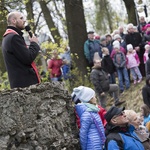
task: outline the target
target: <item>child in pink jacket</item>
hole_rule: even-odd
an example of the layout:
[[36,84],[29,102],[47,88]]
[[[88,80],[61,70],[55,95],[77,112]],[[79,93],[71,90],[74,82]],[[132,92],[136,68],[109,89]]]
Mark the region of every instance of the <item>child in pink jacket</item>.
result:
[[131,74],[134,81],[134,84],[139,83],[141,82],[142,78],[141,72],[140,71],[138,67],[140,63],[139,58],[136,52],[133,48],[132,44],[128,44],[127,47],[128,52],[127,53],[126,57],[127,61],[127,68],[130,69]]

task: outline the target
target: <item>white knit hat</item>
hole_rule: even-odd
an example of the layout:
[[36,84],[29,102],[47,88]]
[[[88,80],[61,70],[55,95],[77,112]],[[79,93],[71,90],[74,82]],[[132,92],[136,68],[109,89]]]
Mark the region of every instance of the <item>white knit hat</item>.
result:
[[113,48],[117,48],[120,49],[120,44],[117,44],[113,45]]
[[131,48],[133,51],[133,48],[132,44],[128,44],[127,47],[128,52]]
[[83,86],[79,86],[79,87],[73,89],[73,93],[71,94],[72,96],[75,95],[76,97],[77,100],[78,98],[81,102],[85,102],[85,103],[90,101],[95,95],[95,91],[92,89],[88,87]]
[[112,45],[113,45],[113,46],[117,44],[120,45],[119,41],[117,40],[115,40]]

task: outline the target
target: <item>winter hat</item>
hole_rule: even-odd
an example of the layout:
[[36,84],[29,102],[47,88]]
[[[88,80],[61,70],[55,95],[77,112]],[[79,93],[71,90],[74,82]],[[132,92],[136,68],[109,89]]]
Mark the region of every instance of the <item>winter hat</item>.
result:
[[98,52],[96,52],[94,53],[93,62],[96,60],[97,60],[101,61],[101,57],[100,57]]
[[113,45],[113,48],[117,48],[120,49],[120,44],[117,44]]
[[88,87],[83,86],[79,86],[79,87],[73,89],[73,93],[71,94],[72,96],[75,95],[74,97],[77,97],[75,98],[80,100],[80,101],[85,103],[90,101],[95,95],[95,91],[92,89]]
[[113,46],[117,44],[120,45],[119,41],[117,40],[116,39],[113,43]]
[[100,39],[100,41],[105,41],[106,40],[106,36],[101,36]]
[[125,107],[119,108],[115,106],[112,106],[107,112],[104,116],[104,117],[108,123],[111,121],[111,120],[115,115],[119,115],[121,112],[125,110]]
[[119,34],[115,34],[117,35],[114,35],[114,40],[121,39],[121,36]]
[[146,31],[147,29],[148,28],[150,27],[150,24],[147,24],[145,27]]
[[146,49],[150,47],[149,43],[148,45],[147,43],[144,48]]
[[132,44],[128,44],[127,47],[128,52],[130,49],[134,49],[133,48]]

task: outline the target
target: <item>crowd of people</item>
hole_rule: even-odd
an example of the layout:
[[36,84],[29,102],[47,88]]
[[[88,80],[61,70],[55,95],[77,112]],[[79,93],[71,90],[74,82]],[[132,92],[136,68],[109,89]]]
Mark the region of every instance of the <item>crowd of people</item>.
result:
[[[82,150],[139,150],[150,150],[150,142],[149,138],[150,128],[150,24],[145,21],[144,17],[140,17],[140,23],[137,28],[131,23],[127,25],[127,33],[123,33],[123,27],[120,27],[111,34],[107,34],[104,36],[95,36],[93,31],[88,32],[88,39],[84,45],[84,52],[85,56],[88,61],[91,68],[90,80],[96,90],[83,86],[75,87],[71,95],[75,106],[76,121],[79,129],[79,137]],[[2,46],[2,50],[11,88],[26,87],[40,82],[39,74],[34,61],[40,49],[37,37],[33,35],[29,37],[30,44],[28,47],[24,40],[22,30],[24,30],[26,21],[23,14],[19,12],[10,12],[7,17],[7,22],[8,26],[3,36]],[[55,81],[61,81],[63,75],[63,79],[68,79],[71,65],[70,49],[66,47],[65,52],[58,57],[58,52],[54,50],[52,53],[52,57],[47,63],[50,74],[50,80]],[[119,108],[117,107],[126,101],[121,101],[119,95],[130,88],[131,78],[132,76],[133,84],[138,84],[146,75],[146,85],[142,88],[143,104],[140,109],[140,114],[132,110],[126,110],[125,107]],[[114,105],[107,110],[106,109],[106,103],[108,92],[114,99]],[[118,85],[116,81],[116,72],[118,79]]]
[[[150,23],[146,23],[145,19],[143,16],[139,18],[140,23],[136,28],[132,23],[128,24],[126,29],[126,33],[124,33],[124,28],[120,26],[119,28],[112,33],[114,34],[108,34],[100,36],[96,36],[92,30],[87,33],[88,39],[84,44],[84,52],[85,56],[89,63],[91,69],[90,78],[91,82],[94,86],[94,91],[92,88],[81,86],[74,88],[71,95],[75,106],[76,121],[79,129],[79,135],[81,147],[82,150],[149,150],[150,148],[150,70]],[[142,90],[143,103],[138,113],[133,110],[128,110],[123,107],[119,108],[118,106],[123,104],[125,101],[120,101],[120,94],[129,89],[133,81],[134,86],[135,85],[140,83],[144,78],[146,82]],[[108,94],[114,98],[114,104],[106,111],[107,97]]]
[[149,150],[150,148],[150,108],[145,104],[142,105],[139,113],[137,113],[133,110],[126,110],[125,107],[119,108],[118,107],[114,105],[112,106],[107,110],[102,107],[97,102],[96,94],[94,90],[91,88],[83,86],[79,86],[79,87],[74,88],[72,94],[71,94],[73,102],[74,102],[75,106],[76,122],[79,130],[79,134],[81,149],[84,150]]

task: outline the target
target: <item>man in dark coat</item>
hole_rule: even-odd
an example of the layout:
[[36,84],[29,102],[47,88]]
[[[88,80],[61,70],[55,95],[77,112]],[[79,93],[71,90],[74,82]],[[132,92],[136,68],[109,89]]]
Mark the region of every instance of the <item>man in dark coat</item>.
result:
[[90,77],[91,81],[93,84],[95,88],[96,93],[100,102],[101,105],[104,109],[106,106],[106,97],[107,93],[113,93],[114,99],[115,102],[114,102],[116,106],[119,105],[120,105],[126,101],[119,101],[119,88],[117,84],[111,84],[109,83],[109,79],[108,75],[101,67],[101,60],[94,60],[94,65],[91,72]]
[[125,39],[126,45],[131,44],[133,45],[133,49],[135,49],[139,57],[140,61],[140,63],[139,68],[142,75],[143,76],[145,76],[145,67],[143,59],[144,52],[145,52],[144,48],[142,44],[142,38],[139,32],[134,32],[134,28],[133,24],[128,24],[127,26],[127,30],[128,34],[126,34]]
[[10,85],[11,88],[15,88],[19,87],[24,88],[22,87],[27,87],[29,86],[40,82],[37,69],[35,63],[33,62],[36,57],[37,56],[40,49],[39,45],[37,44],[38,42],[37,38],[34,36],[29,38],[30,42],[30,44],[28,48],[27,47],[24,40],[23,35],[24,34],[20,31],[23,30],[25,27],[25,20],[23,14],[19,12],[12,12],[8,14],[7,18],[7,22],[8,26],[6,31],[3,36],[2,46],[2,50],[5,63],[8,74]]

